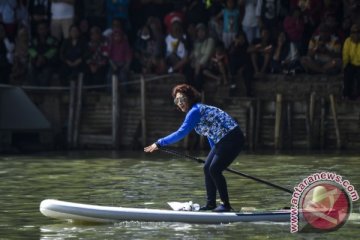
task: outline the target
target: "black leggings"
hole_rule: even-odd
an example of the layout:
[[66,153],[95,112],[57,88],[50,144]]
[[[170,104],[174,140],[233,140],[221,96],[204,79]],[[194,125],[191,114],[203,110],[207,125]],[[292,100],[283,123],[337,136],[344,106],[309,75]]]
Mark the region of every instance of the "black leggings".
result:
[[234,160],[241,151],[243,147],[244,143],[244,136],[242,132],[239,127],[232,130],[215,145],[212,149],[208,155],[204,165],[205,183],[207,194],[207,205],[216,205],[216,193],[218,190],[221,200],[225,206],[230,206],[228,193],[226,180],[222,173]]

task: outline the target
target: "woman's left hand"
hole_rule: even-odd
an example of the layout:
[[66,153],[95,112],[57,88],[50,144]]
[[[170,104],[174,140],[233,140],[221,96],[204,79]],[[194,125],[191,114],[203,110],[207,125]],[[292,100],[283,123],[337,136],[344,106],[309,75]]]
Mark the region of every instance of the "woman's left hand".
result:
[[154,143],[144,148],[144,152],[152,152],[156,150],[158,150],[158,148],[156,144]]

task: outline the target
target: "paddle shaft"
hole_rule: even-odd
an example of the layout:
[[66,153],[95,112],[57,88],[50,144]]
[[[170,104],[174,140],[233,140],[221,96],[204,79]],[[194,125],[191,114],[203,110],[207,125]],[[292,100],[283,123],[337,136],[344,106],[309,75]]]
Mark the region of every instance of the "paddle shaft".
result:
[[[289,189],[278,185],[267,181],[238,171],[230,168],[226,168],[225,170],[232,173],[248,178],[267,185],[277,189],[282,190],[288,193],[293,193],[293,191]],[[158,149],[164,152],[182,157],[186,157],[187,158],[198,162],[199,163],[205,163],[205,161],[201,159],[185,154],[178,152],[174,150],[162,147]]]

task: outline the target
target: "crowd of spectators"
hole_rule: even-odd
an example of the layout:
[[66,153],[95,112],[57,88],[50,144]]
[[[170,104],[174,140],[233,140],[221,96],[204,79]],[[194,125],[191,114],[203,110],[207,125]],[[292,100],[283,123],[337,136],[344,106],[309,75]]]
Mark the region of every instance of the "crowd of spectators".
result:
[[149,74],[182,73],[188,82],[201,90],[205,81],[211,78],[230,87],[235,87],[236,83],[235,79],[243,79],[247,96],[252,96],[251,85],[254,80],[268,74],[275,73],[295,75],[299,73],[318,74],[335,74],[344,73],[344,88],[343,97],[354,100],[360,97],[360,0],[0,0],[0,83],[19,84],[28,83],[41,86],[66,85],[82,71],[85,75],[85,84],[103,84],[109,82],[111,74],[116,74],[121,81],[128,81],[130,72]]

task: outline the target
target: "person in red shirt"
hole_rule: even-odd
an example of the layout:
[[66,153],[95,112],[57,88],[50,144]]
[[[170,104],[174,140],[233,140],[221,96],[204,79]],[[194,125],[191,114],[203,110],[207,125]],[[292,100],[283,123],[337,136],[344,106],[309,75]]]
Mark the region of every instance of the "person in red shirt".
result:
[[[303,18],[301,12],[300,8],[297,7],[291,10],[291,14],[285,17],[283,24],[284,30],[286,33],[290,42],[292,42],[297,46],[299,50],[303,50],[304,43],[303,42],[304,27],[305,27]],[[305,50],[301,52],[305,54]]]

